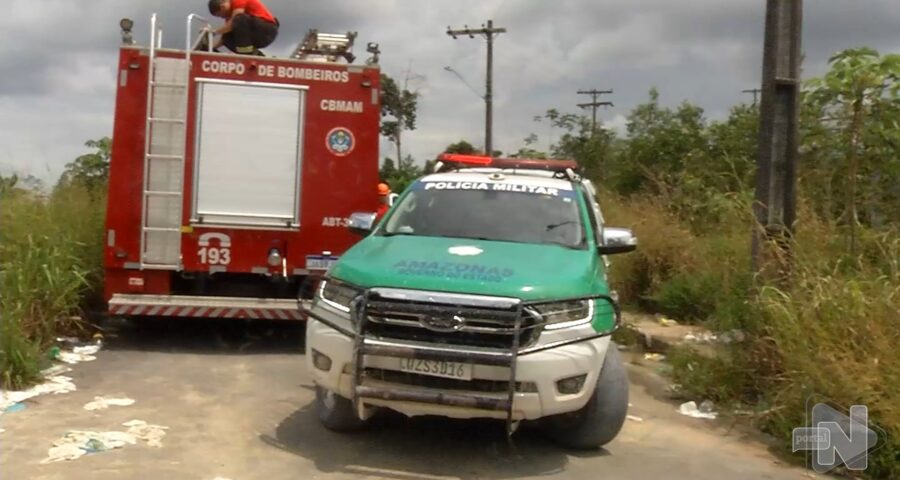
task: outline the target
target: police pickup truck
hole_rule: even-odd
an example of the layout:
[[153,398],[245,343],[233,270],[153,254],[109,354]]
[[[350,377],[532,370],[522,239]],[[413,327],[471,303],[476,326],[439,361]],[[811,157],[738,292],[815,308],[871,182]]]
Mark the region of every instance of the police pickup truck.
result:
[[508,159],[444,154],[437,173],[414,181],[378,224],[373,213],[355,213],[348,227],[365,237],[337,261],[317,287],[317,295],[307,311],[307,364],[315,383],[317,413],[325,427],[342,432],[359,428],[381,407],[410,416],[435,415],[457,418],[492,418],[505,420],[510,435],[522,421],[535,421],[557,442],[574,448],[596,448],[614,439],[624,423],[628,404],[628,382],[623,364],[610,336],[621,322],[618,306],[608,284],[606,256],[635,250],[637,241],[629,230],[605,227],[592,184],[575,173],[577,166],[573,161]]

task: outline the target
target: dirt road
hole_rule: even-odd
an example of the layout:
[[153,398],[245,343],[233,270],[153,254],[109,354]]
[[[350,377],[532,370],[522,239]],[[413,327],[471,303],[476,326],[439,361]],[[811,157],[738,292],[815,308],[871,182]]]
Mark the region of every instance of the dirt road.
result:
[[[28,402],[25,410],[0,416],[0,476],[4,479],[106,479],[129,480],[164,479],[354,479],[383,478],[400,480],[441,478],[458,479],[556,478],[577,479],[659,478],[680,479],[810,479],[803,469],[782,465],[760,444],[706,421],[679,416],[674,405],[653,397],[658,384],[644,367],[630,366],[632,414],[644,421],[628,421],[619,437],[606,448],[595,452],[569,452],[545,440],[537,431],[524,429],[516,434],[514,446],[508,446],[501,423],[424,418],[411,420],[386,415],[369,432],[343,436],[323,430],[312,411],[313,389],[303,365],[301,328],[259,324],[247,330],[242,324],[202,323],[181,324],[170,321],[122,327],[93,362],[78,364],[71,373],[78,390],[69,394],[39,397]],[[53,441],[70,430],[122,430],[121,424],[133,418],[170,427],[160,449],[140,444],[85,456],[74,461],[40,465]],[[96,396],[126,395],[138,401],[133,405],[89,413],[82,407]]]

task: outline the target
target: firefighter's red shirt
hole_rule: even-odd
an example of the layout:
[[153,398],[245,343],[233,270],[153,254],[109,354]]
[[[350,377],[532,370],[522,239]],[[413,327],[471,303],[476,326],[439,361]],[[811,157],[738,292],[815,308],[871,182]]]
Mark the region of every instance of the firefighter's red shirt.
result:
[[245,13],[251,16],[260,18],[271,23],[275,23],[276,21],[274,16],[260,0],[232,0],[231,5],[232,11],[239,9],[243,9]]
[[380,222],[381,220],[389,210],[391,206],[384,204],[383,204],[378,207],[378,209],[376,213],[376,218],[375,222],[376,224]]

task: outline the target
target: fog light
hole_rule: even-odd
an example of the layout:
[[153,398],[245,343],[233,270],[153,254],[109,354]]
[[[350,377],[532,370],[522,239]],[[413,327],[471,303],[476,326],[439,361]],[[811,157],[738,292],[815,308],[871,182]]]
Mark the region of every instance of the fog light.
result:
[[269,251],[267,261],[268,265],[273,268],[281,266],[282,262],[282,254],[278,249],[274,248]]
[[557,381],[557,388],[560,394],[578,394],[582,389],[586,380],[587,374],[581,375],[567,378]]
[[313,362],[314,366],[318,369],[324,371],[330,371],[332,365],[332,361],[329,357],[314,349],[312,350]]

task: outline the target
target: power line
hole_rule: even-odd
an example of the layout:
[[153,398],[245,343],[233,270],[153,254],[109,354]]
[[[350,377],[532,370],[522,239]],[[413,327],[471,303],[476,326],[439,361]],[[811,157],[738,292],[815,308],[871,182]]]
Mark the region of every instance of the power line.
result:
[[485,119],[485,150],[488,155],[492,155],[493,151],[492,140],[492,131],[493,115],[492,102],[493,96],[492,92],[493,86],[493,43],[495,38],[501,34],[507,32],[506,28],[494,27],[492,20],[488,20],[487,24],[478,29],[472,29],[465,25],[463,29],[453,29],[448,26],[446,34],[455,39],[462,35],[466,35],[474,39],[476,35],[483,36],[487,41],[487,69],[485,94],[482,98],[484,99],[486,108]]
[[458,78],[474,93],[481,99],[484,100],[485,96],[474,87],[458,72],[450,66],[445,66],[443,69],[453,74]]
[[614,93],[612,89],[606,90],[590,89],[592,90],[578,90],[577,94],[584,95],[591,95],[592,101],[588,103],[577,104],[579,108],[585,109],[590,108],[592,111],[592,136],[595,131],[596,133],[597,115],[597,108],[604,106],[614,106],[613,102],[604,101],[602,102],[598,100],[601,95],[612,94]]

